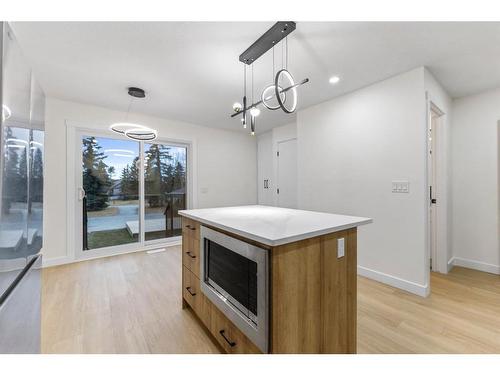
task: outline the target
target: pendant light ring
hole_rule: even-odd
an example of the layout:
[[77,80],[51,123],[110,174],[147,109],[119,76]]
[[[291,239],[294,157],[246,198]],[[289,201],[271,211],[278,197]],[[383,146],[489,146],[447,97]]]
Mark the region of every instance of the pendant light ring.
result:
[[[275,97],[276,93],[275,86],[276,85],[272,84],[270,85],[269,85],[262,91],[261,98],[262,103],[267,109],[272,110],[276,110],[280,108],[282,106],[278,103],[275,107],[268,103],[269,100]],[[282,101],[284,104],[286,101],[286,92],[282,92],[283,88],[282,87],[278,87],[279,89],[280,95],[283,96]],[[273,95],[267,95],[272,91],[273,91]]]
[[[279,105],[284,112],[290,114],[296,111],[297,103],[297,89],[293,77],[289,71],[285,69],[281,69],[276,75],[275,80],[275,86],[274,84],[275,94]],[[288,80],[291,93],[292,93],[292,104],[290,108],[285,107],[285,101],[281,99],[280,92],[282,90],[279,85],[279,81],[282,76]]]
[[142,127],[138,128],[131,128],[125,131],[125,136],[131,139],[139,141],[148,141],[156,139],[157,135],[157,134],[156,130],[145,127]]

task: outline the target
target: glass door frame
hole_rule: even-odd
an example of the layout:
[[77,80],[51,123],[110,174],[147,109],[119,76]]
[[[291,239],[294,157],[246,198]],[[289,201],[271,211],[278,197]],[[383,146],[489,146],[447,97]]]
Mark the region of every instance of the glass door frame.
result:
[[[74,260],[82,260],[103,257],[158,248],[162,246],[176,245],[180,243],[182,236],[178,236],[146,241],[144,232],[145,222],[145,212],[144,145],[145,141],[130,141],[139,143],[139,175],[143,177],[139,179],[139,237],[137,242],[87,250],[83,250],[83,207],[80,192],[83,185],[82,168],[82,137],[90,136],[121,140],[128,140],[124,136],[100,129],[80,127],[67,124],[69,129],[73,127],[73,131],[68,131],[67,135],[68,139],[73,138],[70,144],[74,144],[74,149],[68,148],[68,157],[74,159],[74,164],[68,159],[68,169],[73,165],[74,177],[73,183],[68,182],[68,211],[73,211],[74,229],[74,236],[68,236],[68,246],[74,247]],[[193,141],[185,140],[177,140],[160,137],[153,141],[147,141],[147,143],[161,144],[161,145],[182,147],[186,148],[186,208],[191,208],[193,200],[193,147]],[[70,181],[72,173],[68,173],[68,178]]]
[[[190,162],[191,158],[190,151],[190,144],[188,143],[170,140],[166,140],[161,138],[150,141],[146,141],[140,142],[141,167],[140,172],[141,175],[139,191],[140,195],[140,223],[145,225],[145,173],[144,160],[145,150],[144,143],[187,148],[186,149],[186,209],[190,207],[191,198],[190,195]],[[144,246],[153,245],[156,247],[159,245],[171,242],[174,238],[177,241],[181,240],[182,235],[158,239],[152,240],[145,240],[145,232],[140,225],[141,242]]]

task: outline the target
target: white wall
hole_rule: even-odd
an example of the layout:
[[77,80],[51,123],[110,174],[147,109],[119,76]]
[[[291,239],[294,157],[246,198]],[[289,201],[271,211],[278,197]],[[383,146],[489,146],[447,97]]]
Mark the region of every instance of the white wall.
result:
[[[359,228],[358,245],[358,272],[372,278],[421,295],[428,294],[428,282],[426,230],[427,193],[426,180],[426,109],[424,85],[424,68],[419,68],[321,104],[299,111],[297,116],[299,208],[344,214],[372,217],[374,224]],[[410,183],[410,194],[391,193],[391,180],[408,179]]]
[[[258,176],[259,204],[270,205],[276,206],[278,203],[278,198],[276,192],[277,182],[278,174],[277,176],[278,163],[277,159],[278,143],[284,141],[297,138],[296,121],[290,123],[273,129],[257,136],[258,148]],[[263,189],[263,179],[269,179],[269,189]]]
[[429,104],[432,103],[444,113],[438,120],[437,134],[437,138],[436,166],[438,171],[438,175],[434,190],[437,201],[437,265],[436,271],[447,273],[451,265],[453,257],[450,238],[451,236],[451,205],[449,204],[451,195],[450,178],[450,172],[451,168],[450,159],[450,130],[452,122],[452,102],[451,98],[441,85],[429,71],[425,68],[424,75],[424,82]]
[[452,244],[454,259],[454,264],[478,269],[484,271],[500,274],[499,221],[499,127],[498,122],[500,118],[500,89],[458,99],[453,101],[453,120],[451,136],[452,170],[451,174],[452,198]]
[[[143,115],[131,114],[129,120],[149,126],[158,130],[159,138],[166,138],[192,141],[196,149],[194,162],[196,186],[193,199],[197,207],[208,207],[255,204],[257,200],[256,182],[257,178],[256,165],[256,139],[247,134],[205,127]],[[104,108],[49,98],[46,105],[45,161],[46,159],[44,198],[45,205],[44,216],[44,247],[43,252],[46,265],[66,262],[75,249],[67,249],[67,232],[73,229],[67,227],[66,196],[72,192],[67,192],[66,159],[66,148],[75,146],[66,144],[66,121],[81,124],[87,128],[107,130],[111,123],[125,120],[125,113]]]

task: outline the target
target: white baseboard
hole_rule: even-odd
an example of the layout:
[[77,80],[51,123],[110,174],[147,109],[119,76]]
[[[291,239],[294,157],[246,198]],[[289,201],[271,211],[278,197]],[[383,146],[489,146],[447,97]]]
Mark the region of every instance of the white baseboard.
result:
[[464,258],[456,257],[452,257],[454,267],[455,266],[459,266],[489,273],[496,274],[500,274],[500,265],[491,264]]
[[389,285],[409,292],[423,297],[427,297],[429,295],[430,291],[429,285],[422,285],[387,274],[364,267],[358,265],[357,269],[358,275],[360,275]]
[[55,257],[51,258],[42,257],[42,268],[50,267],[55,266],[71,263],[73,260],[68,256],[63,256],[59,257]]
[[43,257],[42,262],[42,268],[57,266],[66,264],[73,263],[90,260],[125,254],[137,252],[141,252],[159,248],[161,247],[164,248],[168,247],[181,245],[182,241],[179,239],[178,241],[174,241],[164,244],[154,245],[125,252],[114,254],[103,254],[85,258],[75,259],[71,256],[65,256],[50,258]]

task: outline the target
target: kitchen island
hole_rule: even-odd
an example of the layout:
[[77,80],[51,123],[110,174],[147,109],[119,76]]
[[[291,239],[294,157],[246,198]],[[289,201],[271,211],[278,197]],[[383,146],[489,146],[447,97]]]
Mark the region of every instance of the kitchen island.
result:
[[372,222],[367,218],[265,206],[240,206],[232,207],[188,210],[178,211],[182,217],[183,287],[183,308],[189,307],[227,353],[356,353],[356,323],[357,227]]

